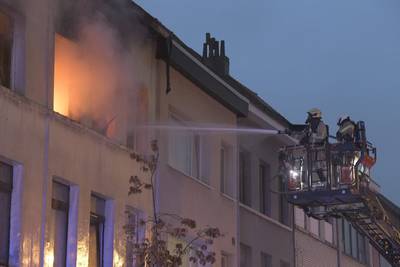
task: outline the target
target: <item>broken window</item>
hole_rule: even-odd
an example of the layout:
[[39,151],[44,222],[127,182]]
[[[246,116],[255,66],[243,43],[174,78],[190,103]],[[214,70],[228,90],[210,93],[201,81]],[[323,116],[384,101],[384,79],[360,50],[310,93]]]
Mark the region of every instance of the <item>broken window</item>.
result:
[[0,11],[0,85],[9,88],[11,87],[11,70],[12,54],[13,32],[12,21],[9,16],[4,13]]
[[8,266],[9,251],[10,239],[10,218],[11,204],[12,184],[13,170],[12,166],[4,163],[0,162],[0,266]]

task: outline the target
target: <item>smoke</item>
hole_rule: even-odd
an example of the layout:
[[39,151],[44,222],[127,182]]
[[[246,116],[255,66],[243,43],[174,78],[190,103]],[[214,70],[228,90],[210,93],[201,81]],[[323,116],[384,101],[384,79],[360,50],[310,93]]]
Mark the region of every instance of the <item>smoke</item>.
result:
[[[122,1],[111,1],[115,4],[111,6],[104,6],[104,1],[82,1],[81,3],[66,7],[61,4],[60,18],[58,24],[60,34],[56,35],[55,52],[55,89],[54,102],[55,110],[100,132],[125,144],[136,123],[146,121],[148,102],[148,89],[144,86],[145,82],[137,74],[140,67],[138,53],[141,53],[149,34],[139,21],[140,17],[137,13],[127,12],[126,7]],[[103,2],[103,5],[95,5]]]

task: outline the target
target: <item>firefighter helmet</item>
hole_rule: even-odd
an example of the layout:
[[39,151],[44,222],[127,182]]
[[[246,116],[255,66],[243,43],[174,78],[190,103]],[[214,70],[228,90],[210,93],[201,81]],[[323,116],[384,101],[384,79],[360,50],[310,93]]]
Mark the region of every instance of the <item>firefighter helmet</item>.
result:
[[348,115],[344,115],[340,117],[337,123],[338,126],[340,126],[342,122],[344,122],[346,120],[350,120],[350,116]]
[[322,116],[322,115],[321,111],[317,108],[313,108],[311,109],[306,113],[308,113],[310,117],[315,118],[321,118]]

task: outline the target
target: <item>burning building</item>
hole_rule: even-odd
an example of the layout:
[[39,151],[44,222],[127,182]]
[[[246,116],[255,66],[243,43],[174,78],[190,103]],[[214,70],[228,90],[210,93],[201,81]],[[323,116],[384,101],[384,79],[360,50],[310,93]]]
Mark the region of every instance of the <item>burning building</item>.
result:
[[[219,133],[205,134],[192,129],[190,125],[221,125],[283,130],[290,123],[254,93],[229,75],[229,60],[225,53],[225,44],[207,35],[203,55],[199,55],[159,22],[131,1],[60,1],[47,0],[25,1],[0,0],[0,266],[136,266],[129,252],[124,225],[131,224],[136,226],[135,238],[142,239],[148,234],[137,222],[153,212],[151,195],[147,193],[128,197],[128,178],[133,175],[148,176],[130,156],[134,152],[145,154],[149,152],[150,139],[159,140],[160,156],[155,185],[155,207],[157,211],[192,218],[200,225],[212,225],[221,229],[225,235],[211,247],[216,253],[216,266],[298,266],[298,259],[293,210],[277,192],[282,185],[273,177],[277,170],[277,148],[295,141],[287,137],[265,136],[250,137]],[[174,125],[188,128],[184,132],[168,131],[142,126],[151,124]],[[127,218],[126,211],[135,215]]]

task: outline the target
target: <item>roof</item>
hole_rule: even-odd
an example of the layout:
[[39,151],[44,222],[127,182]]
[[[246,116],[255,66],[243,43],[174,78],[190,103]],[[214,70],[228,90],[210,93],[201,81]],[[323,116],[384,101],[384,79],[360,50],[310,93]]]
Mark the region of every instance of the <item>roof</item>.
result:
[[382,194],[378,194],[378,197],[385,209],[385,210],[389,211],[392,214],[396,216],[399,221],[400,219],[400,207],[399,207],[394,203]]
[[[251,103],[267,115],[281,124],[289,128],[292,124],[282,115],[267,103],[259,96],[253,91],[241,83],[230,75],[220,75],[214,70],[210,66],[202,64],[212,71],[232,87],[240,94],[247,98]],[[189,53],[192,57],[196,59],[201,62],[203,57],[190,47],[186,45],[183,41],[154,17],[152,16],[140,6],[133,2],[132,1],[132,5],[139,10],[139,12],[143,14],[143,18],[145,23],[149,23],[153,30],[156,30],[159,34],[163,34],[165,38],[169,35],[170,37]],[[247,113],[242,110],[238,113],[242,113],[241,115],[248,115],[243,113]],[[182,72],[183,70],[178,67],[178,71]],[[186,72],[184,76],[189,76]],[[220,101],[222,99],[216,99]]]

